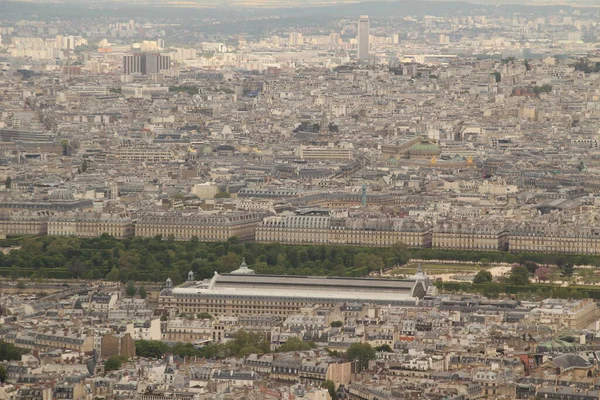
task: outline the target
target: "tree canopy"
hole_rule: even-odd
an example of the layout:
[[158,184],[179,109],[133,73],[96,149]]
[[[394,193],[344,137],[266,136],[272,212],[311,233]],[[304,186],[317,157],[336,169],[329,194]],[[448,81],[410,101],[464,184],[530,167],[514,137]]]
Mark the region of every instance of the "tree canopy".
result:
[[491,282],[493,278],[491,273],[489,271],[485,270],[480,270],[475,276],[473,282],[474,283],[478,284]]
[[[0,240],[0,246],[20,245],[21,249],[16,249],[7,254],[0,253],[0,275],[17,277],[24,276],[38,278],[52,277],[62,279],[74,278],[93,279],[104,279],[123,282],[136,281],[164,282],[169,276],[175,284],[181,283],[191,269],[198,280],[214,276],[214,272],[224,273],[237,269],[243,258],[257,273],[299,275],[365,276],[371,271],[404,263],[410,258],[410,252],[405,246],[399,245],[386,248],[305,245],[299,246],[275,244],[241,243],[235,237],[223,242],[204,243],[194,238],[189,241],[164,240],[160,237],[150,238],[135,237],[119,240],[107,235],[94,238],[60,237],[29,237],[14,239]],[[128,285],[130,297],[135,288]]]
[[347,349],[347,356],[348,360],[357,360],[362,369],[368,368],[369,361],[376,358],[376,351],[370,344],[366,343],[354,343]]
[[141,299],[145,299],[147,296],[147,291],[144,286],[145,285],[141,285],[137,290],[137,292],[139,296]]
[[224,191],[219,191],[215,196],[215,198],[230,198],[230,194],[228,192]]
[[428,249],[408,249],[402,242],[386,248],[351,246],[293,245],[250,243],[241,243],[237,237],[223,242],[201,242],[196,238],[186,241],[176,241],[159,237],[151,238],[133,237],[121,240],[105,235],[94,238],[58,237],[33,237],[11,238],[0,241],[1,247],[20,246],[6,254],[0,252],[0,275],[13,277],[44,278],[49,277],[61,279],[75,278],[90,279],[104,279],[123,282],[136,281],[164,282],[169,276],[176,285],[182,282],[191,269],[197,279],[205,279],[214,276],[214,272],[223,273],[237,269],[243,257],[256,273],[272,274],[362,277],[381,268],[388,268],[404,264],[412,257],[427,260],[450,260],[480,262],[533,263],[530,265],[558,265],[564,275],[569,276],[573,270],[573,265],[587,265],[600,266],[600,256],[589,255],[495,252]]
[[529,285],[529,272],[526,267],[522,266],[516,266],[512,268],[512,269],[510,274],[508,278],[508,282],[515,285]]
[[284,352],[301,351],[305,351],[310,350],[315,347],[314,344],[302,341],[302,340],[296,337],[293,337],[289,339],[282,345],[277,349],[277,352]]
[[143,357],[159,359],[163,357],[163,355],[172,349],[164,342],[151,340],[152,341],[142,340],[138,340],[135,342],[136,352],[136,356]]
[[135,286],[134,282],[130,281],[129,281],[126,286],[125,288],[125,292],[128,297],[134,297],[137,292],[137,288]]
[[322,381],[321,388],[326,389],[327,389],[329,394],[332,399],[335,399],[336,397],[336,391],[335,384],[333,381],[329,380]]
[[127,357],[121,356],[111,356],[106,360],[104,364],[105,372],[113,371],[115,370],[119,370],[121,367],[122,363],[127,361]]
[[21,360],[21,355],[29,352],[28,351],[14,346],[13,344],[2,341],[0,341],[0,362],[5,360],[9,361],[14,360]]
[[393,352],[393,350],[389,345],[385,344],[375,347],[376,352]]
[[143,357],[153,358],[157,359],[162,358],[164,354],[169,353],[183,357],[198,357],[210,359],[221,359],[233,356],[241,357],[250,354],[261,354],[270,353],[270,344],[263,335],[255,332],[249,332],[241,329],[234,334],[232,340],[226,343],[212,344],[199,348],[190,343],[178,343],[172,346],[160,341],[153,341],[139,340],[135,342],[136,350],[136,355]]

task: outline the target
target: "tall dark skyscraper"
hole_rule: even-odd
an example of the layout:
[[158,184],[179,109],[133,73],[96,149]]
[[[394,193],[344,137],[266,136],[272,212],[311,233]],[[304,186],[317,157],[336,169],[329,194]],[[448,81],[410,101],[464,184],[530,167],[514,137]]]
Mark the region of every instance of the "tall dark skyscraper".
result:
[[357,34],[358,50],[357,55],[358,59],[365,59],[369,58],[369,45],[370,25],[368,16],[364,15],[359,17],[358,26],[358,36]]
[[142,53],[135,53],[132,55],[125,55],[123,59],[123,70],[125,75],[139,73],[144,75],[160,73],[162,71],[168,70],[170,67],[170,56],[164,56],[159,53],[154,53],[144,52]]

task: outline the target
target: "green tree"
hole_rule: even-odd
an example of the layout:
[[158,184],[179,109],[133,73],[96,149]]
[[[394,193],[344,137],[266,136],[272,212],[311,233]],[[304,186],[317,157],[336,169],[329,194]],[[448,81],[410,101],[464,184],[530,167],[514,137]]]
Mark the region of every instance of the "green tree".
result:
[[554,266],[553,267],[549,267],[550,271],[548,275],[548,279],[550,283],[553,283],[559,280],[560,278],[560,270],[558,267]]
[[384,267],[383,260],[378,256],[364,252],[362,252],[355,255],[353,264],[357,268],[367,267],[371,271],[378,270]]
[[146,299],[147,295],[147,292],[144,285],[141,285],[137,290],[137,292],[140,298],[142,299]]
[[503,289],[498,285],[491,282],[484,284],[483,285],[482,293],[485,297],[490,298],[498,298],[500,294]]
[[197,350],[193,345],[192,343],[178,343],[172,348],[171,348],[170,352],[183,358],[188,357],[193,357],[198,355],[198,351]]
[[19,281],[16,286],[19,289],[25,289],[26,287],[26,285],[24,281]]
[[2,365],[0,365],[0,383],[4,383],[6,380],[6,370],[4,366]]
[[111,371],[118,370],[121,368],[122,360],[119,356],[112,356],[107,359],[104,364],[105,370],[106,372]]
[[199,93],[198,87],[192,86],[170,86],[168,90],[170,91],[168,92],[181,93],[187,93],[190,95],[194,95]]
[[5,360],[9,361],[14,360],[21,360],[21,355],[27,353],[28,351],[16,347],[12,344],[4,342],[5,341],[0,341],[0,360]]
[[215,198],[229,198],[231,197],[229,193],[225,191],[219,191],[215,196]]
[[137,290],[133,281],[129,281],[126,286],[125,288],[125,292],[128,297],[134,297],[137,291]]
[[397,242],[391,246],[390,251],[392,255],[392,263],[395,265],[403,265],[407,263],[411,258],[411,254],[409,249],[407,245],[402,242]]
[[258,347],[263,353],[270,353],[270,344],[262,333],[250,332],[244,332],[242,329],[242,332],[238,331],[235,336],[235,340],[238,341],[240,340],[239,337],[241,333],[244,338],[243,334],[247,334],[248,340],[247,344]]
[[74,304],[74,309],[78,309],[79,310],[83,309],[82,303],[80,299],[77,299]]
[[327,380],[323,382],[322,381],[321,388],[326,389],[327,389],[329,394],[331,397],[331,399],[335,399],[337,397],[336,395],[336,391],[335,384],[334,382],[330,380]]
[[85,276],[87,272],[87,268],[86,266],[81,260],[77,259],[72,259],[68,266],[68,270],[71,274],[72,277],[77,279],[81,278]]
[[332,327],[338,328],[343,326],[345,324],[341,321],[332,321],[330,324],[331,328]]
[[257,347],[252,345],[249,345],[242,348],[237,352],[237,356],[240,357],[245,357],[251,354],[262,354],[265,352],[263,351]]
[[113,281],[114,282],[119,280],[119,270],[115,267],[114,266],[106,276],[105,279],[109,281]]
[[5,181],[5,188],[10,189],[12,185],[12,179],[11,177],[7,177]]
[[62,154],[63,156],[67,156],[68,154],[68,148],[69,144],[68,140],[64,139],[62,141],[61,139]]
[[479,284],[491,282],[492,282],[493,278],[491,273],[489,271],[485,270],[480,270],[475,276],[472,283]]
[[82,172],[86,172],[89,166],[88,165],[88,161],[85,159],[84,159],[81,166],[81,170]]
[[521,286],[525,286],[529,284],[529,273],[526,267],[518,265],[512,268],[511,272],[508,278],[508,282],[514,285]]
[[573,263],[567,262],[562,263],[561,261],[558,266],[563,276],[569,277],[573,276],[574,271],[574,267]]
[[140,357],[152,358],[159,359],[166,353],[170,350],[168,345],[160,341],[153,341],[139,340],[135,342],[136,351],[136,355]]
[[232,252],[230,252],[225,255],[221,257],[217,260],[217,263],[221,265],[225,271],[230,271],[238,268],[241,263],[242,259],[239,255]]
[[549,93],[551,92],[553,88],[551,85],[545,84],[546,85],[538,86],[534,86],[533,89],[534,94],[538,95],[538,96],[542,93]]
[[393,352],[393,350],[389,345],[385,344],[383,345],[382,345],[375,347],[376,352]]
[[309,350],[313,348],[308,342],[305,342],[300,339],[296,337],[290,338],[282,345],[277,349],[277,352],[284,352],[301,351],[305,351]]
[[522,263],[523,266],[525,266],[530,274],[535,274],[535,271],[539,268],[539,264],[535,262],[527,260]]
[[202,313],[198,313],[197,316],[198,319],[212,319],[213,317],[210,313],[206,312],[200,312]]
[[374,348],[370,344],[366,343],[353,343],[348,349],[346,354],[348,359],[352,361],[357,360],[362,369],[368,368],[369,361],[376,359],[376,352]]

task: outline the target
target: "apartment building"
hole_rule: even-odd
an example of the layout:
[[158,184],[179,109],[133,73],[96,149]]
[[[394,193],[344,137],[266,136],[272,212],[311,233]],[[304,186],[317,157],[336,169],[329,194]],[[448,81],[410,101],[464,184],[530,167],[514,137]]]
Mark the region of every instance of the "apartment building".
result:
[[466,221],[454,221],[438,225],[433,231],[432,238],[432,247],[439,249],[467,250],[480,251],[495,251],[508,249],[508,233],[503,224],[495,223],[474,223]]
[[366,199],[367,205],[379,206],[392,205],[396,204],[397,199],[392,195],[388,193],[377,194],[373,193],[368,193],[364,195],[360,192],[338,192],[330,193],[324,192],[322,193],[310,194],[286,200],[293,206],[304,206],[309,205],[314,207],[339,208],[343,208],[357,206],[361,206]]
[[338,147],[331,144],[327,146],[308,146],[302,145],[298,147],[298,156],[303,160],[348,160],[354,158],[354,149],[350,147]]
[[126,327],[126,333],[130,334],[134,340],[161,340],[161,321],[157,318],[147,320],[132,322],[128,323]]
[[53,213],[48,211],[34,211],[22,210],[8,211],[8,210],[0,214],[0,232],[2,232],[9,236],[16,235],[29,235],[40,236],[48,234],[48,220]]
[[89,237],[97,237],[103,234],[108,234],[117,238],[124,238],[133,235],[133,223],[131,218],[125,214],[98,213],[88,212],[80,212],[78,213],[68,213],[60,215],[56,215],[49,218],[47,230],[48,235],[57,236],[75,236],[84,238]]
[[96,292],[89,296],[89,300],[86,304],[82,304],[83,308],[87,308],[91,312],[106,314],[112,309],[116,308],[119,297],[119,292]]
[[309,243],[322,244],[329,243],[329,232],[331,224],[331,217],[328,215],[295,215],[267,217],[256,227],[256,241],[260,243],[268,243],[273,242],[291,244]]
[[387,219],[363,219],[335,218],[323,213],[315,212],[311,215],[307,213],[268,217],[256,227],[256,241],[260,243],[268,243],[275,242],[289,244],[326,244],[355,245],[381,247],[388,247],[400,242],[412,247],[428,247],[431,242],[431,229],[425,224],[414,221]]
[[523,223],[511,228],[508,236],[509,246],[511,251],[543,252],[550,253],[600,254],[600,230],[594,227],[584,226],[571,223],[564,223],[542,223],[538,224],[528,223]]
[[131,55],[125,55],[123,58],[123,71],[125,75],[129,75],[138,73],[143,75],[160,73],[170,68],[171,64],[170,56],[161,54],[157,52],[143,52],[139,53],[135,53]]
[[258,213],[243,213],[217,214],[189,214],[177,213],[140,215],[135,224],[135,235],[142,237],[154,237],[160,235],[165,238],[172,237],[176,240],[189,240],[194,237],[202,241],[225,241],[232,237],[237,237],[242,241],[254,241],[256,227],[262,220],[263,215]]
[[210,319],[199,319],[191,320],[184,318],[177,318],[175,319],[171,319],[167,322],[164,330],[162,339],[167,341],[186,342],[193,342],[206,340],[210,340],[212,336],[213,326],[213,321]]
[[119,160],[125,162],[167,162],[173,160],[173,154],[171,150],[163,148],[147,147],[120,147],[113,152],[113,156]]
[[45,329],[41,332],[34,332],[24,335],[9,334],[5,336],[4,340],[9,343],[13,344],[18,347],[26,349],[44,351],[50,349],[60,349],[71,350],[80,353],[84,353],[91,352],[94,348],[94,336],[73,332],[66,330],[55,330]]
[[596,303],[591,299],[581,300],[547,299],[542,301],[541,305],[531,311],[529,318],[535,320],[539,323],[552,325],[557,327],[557,329],[564,328],[577,330],[586,328],[590,324],[597,320],[600,316],[600,309]]

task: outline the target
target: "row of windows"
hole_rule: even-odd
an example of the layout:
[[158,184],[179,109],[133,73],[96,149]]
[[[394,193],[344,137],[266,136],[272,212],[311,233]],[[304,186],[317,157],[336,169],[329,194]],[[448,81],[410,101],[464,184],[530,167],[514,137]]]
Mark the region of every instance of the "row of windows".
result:
[[537,237],[539,238],[518,239],[514,239],[509,242],[514,243],[524,244],[531,243],[545,243],[545,242],[557,244],[573,244],[598,246],[600,245],[600,241],[595,239],[577,239],[559,238],[553,239],[555,238],[551,238]]
[[[299,306],[308,303],[312,304],[317,303],[332,306],[338,303],[353,303],[357,301],[356,299],[347,299],[313,298],[304,298],[294,297],[291,303],[290,298],[277,296],[272,297],[258,296],[242,296],[216,295],[211,298],[226,298],[231,300],[219,303],[215,301],[214,307],[231,307],[235,305],[250,305],[267,306],[271,307],[275,305],[282,306]],[[395,300],[391,301],[385,300],[374,300],[369,302],[376,304],[391,305],[415,305],[411,298],[406,300]],[[190,300],[189,302],[194,304],[187,304],[184,299],[179,298],[177,302],[179,306],[202,306],[207,307],[212,306],[207,301],[199,302]],[[240,300],[250,300],[243,302]]]
[[[262,301],[254,300],[250,300],[254,298],[247,296],[231,301],[221,300],[191,299],[183,299],[179,301],[186,303],[199,303],[202,305],[212,306],[213,304],[218,305],[224,305],[228,304],[237,305],[253,305],[262,304]],[[293,306],[302,304],[298,302],[294,302],[286,301],[288,302],[278,301],[271,301],[267,304],[273,305],[284,306]]]
[[230,310],[208,309],[181,309],[180,312],[196,312],[203,311],[208,312],[215,316],[228,316],[237,317],[250,316],[254,316],[258,314],[263,314],[274,315],[282,317],[287,317],[290,313],[294,313],[298,311],[298,308],[293,309],[284,311],[280,310],[275,310],[266,308],[261,310],[238,311]]
[[433,239],[446,237],[447,238],[465,238],[470,239],[468,238],[493,239],[499,239],[507,235],[505,234],[479,234],[457,233],[433,232]]
[[264,234],[262,235],[257,235],[257,242],[271,242],[294,243],[328,243],[368,245],[390,246],[401,240],[402,241],[412,246],[425,246],[421,241],[409,241],[398,238],[368,238],[369,240],[358,238],[333,239],[325,237],[317,237],[313,236],[309,237],[289,237],[289,235],[268,235]]

